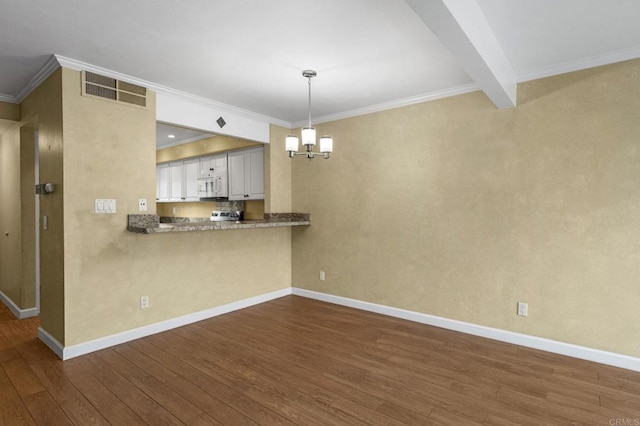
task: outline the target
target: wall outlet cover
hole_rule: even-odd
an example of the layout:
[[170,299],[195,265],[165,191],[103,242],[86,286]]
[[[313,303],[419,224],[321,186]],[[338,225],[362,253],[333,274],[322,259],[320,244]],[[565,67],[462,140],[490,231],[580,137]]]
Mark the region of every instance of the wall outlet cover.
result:
[[524,302],[518,302],[517,307],[517,314],[520,316],[527,317],[528,315],[528,304]]

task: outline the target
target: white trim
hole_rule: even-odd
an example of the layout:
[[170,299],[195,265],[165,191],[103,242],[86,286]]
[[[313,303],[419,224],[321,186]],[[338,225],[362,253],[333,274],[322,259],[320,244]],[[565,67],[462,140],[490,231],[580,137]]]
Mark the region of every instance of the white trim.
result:
[[36,74],[20,92],[16,96],[17,103],[20,103],[34,90],[54,72],[61,66],[53,54],[45,63]]
[[265,123],[272,123],[287,127],[292,123],[236,107],[178,90],[142,79],[121,73],[56,54],[55,57],[58,63],[64,67],[80,71],[88,71],[148,88],[154,91],[196,104],[215,109]]
[[58,343],[55,339],[43,330],[39,332],[39,336],[61,359],[66,360],[96,351],[137,339],[186,325],[262,303],[289,295],[291,294],[291,288],[289,287],[283,289],[216,307],[134,329],[86,342],[70,346],[64,347]]
[[514,70],[496,37],[481,8],[476,0],[468,0],[464,1],[450,0],[427,1],[421,0],[405,0],[409,6],[435,36],[471,79],[479,85],[490,100],[499,108],[510,108],[516,106],[516,79]]
[[19,308],[7,295],[0,291],[0,300],[7,306],[17,319],[23,319],[38,316],[38,307],[23,309]]
[[0,101],[4,102],[17,104],[18,103],[16,98],[13,96],[6,94],[4,94],[0,93]]
[[293,295],[304,297],[367,311],[420,323],[500,341],[576,358],[640,372],[640,358],[600,350],[557,341],[469,323],[401,309],[323,293],[293,287],[292,291]]
[[595,56],[561,64],[557,64],[549,67],[542,68],[517,75],[517,82],[524,82],[562,74],[615,63],[638,58],[640,57],[640,48],[631,48],[616,51],[602,55]]
[[46,344],[59,358],[64,359],[63,356],[64,349],[63,345],[59,342],[54,337],[41,327],[38,327],[38,338]]
[[[469,83],[469,84],[427,93],[412,97],[392,101],[365,107],[328,115],[317,117],[313,119],[313,124],[321,123],[339,120],[367,114],[374,113],[397,108],[454,96],[481,90],[476,83]],[[292,123],[290,128],[297,128],[307,125],[307,121],[300,121]]]

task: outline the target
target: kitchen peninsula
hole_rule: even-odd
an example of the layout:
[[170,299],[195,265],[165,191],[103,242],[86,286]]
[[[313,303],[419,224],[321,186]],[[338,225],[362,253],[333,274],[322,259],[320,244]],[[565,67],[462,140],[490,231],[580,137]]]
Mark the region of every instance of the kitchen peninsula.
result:
[[128,224],[127,228],[128,232],[147,234],[173,232],[185,232],[208,231],[232,229],[246,229],[303,226],[310,226],[310,214],[304,213],[269,213],[264,215],[265,219],[257,220],[225,221],[219,222],[213,222],[206,218],[185,218],[163,217],[153,214],[134,214],[128,215]]

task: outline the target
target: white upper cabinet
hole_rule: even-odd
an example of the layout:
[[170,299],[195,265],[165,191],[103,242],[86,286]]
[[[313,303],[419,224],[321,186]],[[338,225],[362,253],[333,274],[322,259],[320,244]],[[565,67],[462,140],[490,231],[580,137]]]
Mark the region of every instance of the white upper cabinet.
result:
[[165,163],[166,164],[158,164],[156,167],[157,184],[156,201],[169,201],[170,195],[170,173],[169,164]]
[[198,178],[205,178],[214,177],[223,173],[227,173],[227,154],[225,153],[223,154],[212,155],[201,157],[199,159],[198,174]]
[[237,151],[230,152],[228,156],[229,180],[229,200],[243,200],[264,199],[264,147],[260,147]]
[[199,162],[197,158],[168,163],[158,164],[156,168],[157,182],[157,190],[156,197],[157,201],[169,201],[173,202],[190,201],[199,201],[197,186],[198,180]]
[[198,181],[198,170],[199,162],[197,158],[193,159],[183,161],[183,191],[182,193],[184,201],[199,201],[197,179]]

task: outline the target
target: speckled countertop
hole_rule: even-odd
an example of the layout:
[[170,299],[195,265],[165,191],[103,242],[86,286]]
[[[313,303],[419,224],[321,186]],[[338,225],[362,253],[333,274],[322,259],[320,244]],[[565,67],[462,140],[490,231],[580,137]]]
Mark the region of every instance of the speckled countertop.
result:
[[310,215],[303,213],[272,213],[270,214],[265,214],[265,218],[261,220],[254,220],[232,221],[212,222],[207,218],[160,218],[159,216],[151,214],[136,214],[128,215],[128,225],[127,230],[131,232],[147,234],[173,232],[187,232],[221,230],[232,229],[245,229],[300,226],[306,226],[310,225]]

